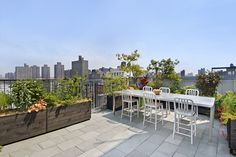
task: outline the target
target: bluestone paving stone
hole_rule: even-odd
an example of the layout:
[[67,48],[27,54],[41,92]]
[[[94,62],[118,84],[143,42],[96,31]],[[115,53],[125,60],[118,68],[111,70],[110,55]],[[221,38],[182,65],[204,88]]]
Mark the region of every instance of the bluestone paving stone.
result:
[[149,156],[150,155],[158,148],[158,145],[156,145],[150,142],[146,141],[144,142],[135,149],[138,150],[138,151],[143,153]]
[[126,156],[127,157],[148,157],[148,155],[147,155],[142,152],[140,152],[136,150],[133,151]]
[[124,157],[128,154],[126,154],[116,149],[112,149],[112,150],[104,154],[103,157]]
[[104,155],[104,153],[99,150],[95,148],[93,149],[92,149],[78,156],[81,157],[99,157]]
[[80,143],[84,142],[84,141],[78,138],[77,139],[73,139],[69,140],[57,145],[60,149],[64,151],[75,146]]
[[49,140],[39,143],[39,146],[43,149],[45,149],[56,145],[56,143],[51,140]]
[[152,153],[150,157],[172,157],[172,155],[163,153],[164,152],[160,152],[156,150],[153,154]]
[[[188,156],[187,155],[176,152],[173,157],[190,157]],[[194,157],[193,155],[192,157]]]
[[158,151],[166,154],[172,156],[176,151],[178,147],[178,146],[167,142],[163,142],[157,150]]
[[57,147],[50,147],[52,148],[45,149],[41,151],[32,153],[31,157],[51,157],[61,152],[63,152]]
[[59,157],[87,156],[91,157],[96,156],[138,156],[167,157],[185,157],[183,156],[192,157],[194,156],[199,157],[233,157],[229,153],[228,144],[222,131],[226,131],[226,127],[222,126],[216,121],[213,136],[212,142],[208,141],[208,121],[209,117],[201,116],[198,122],[197,131],[197,135],[194,139],[194,144],[190,145],[190,138],[180,135],[176,135],[175,141],[172,137],[173,121],[173,112],[165,119],[164,126],[158,124],[158,129],[154,131],[154,125],[146,123],[143,127],[142,120],[142,113],[139,119],[135,117],[130,124],[128,118],[120,119],[120,111],[117,112],[115,117],[111,111],[106,111],[93,114],[91,120],[87,121],[62,129],[46,134],[5,146],[0,154],[0,157],[7,156],[7,157],[14,156],[35,156],[46,157],[50,156]]
[[68,149],[53,156],[54,157],[76,157],[84,153],[76,147],[71,147],[73,148]]

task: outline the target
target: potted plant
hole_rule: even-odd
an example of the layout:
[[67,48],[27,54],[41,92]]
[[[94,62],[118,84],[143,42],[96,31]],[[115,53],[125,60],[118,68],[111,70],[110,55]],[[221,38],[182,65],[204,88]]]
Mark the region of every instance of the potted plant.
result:
[[[107,95],[107,108],[111,110],[113,109],[113,92],[118,91],[120,91],[128,88],[127,79],[119,76],[113,77],[112,76],[104,78],[104,83],[105,91]],[[117,110],[121,109],[121,97],[116,97],[117,108],[116,108]]]
[[[204,96],[213,97],[216,95],[217,88],[220,83],[220,79],[221,81],[219,74],[214,72],[206,72],[208,73],[201,74],[197,76],[196,83],[196,87],[199,89],[200,95]],[[199,107],[199,112],[203,114],[209,115],[210,113],[209,109],[203,108],[204,107]]]
[[11,86],[12,90],[10,98],[15,107],[14,109],[9,109],[1,110],[0,119],[0,145],[3,145],[25,139],[45,133],[71,125],[80,122],[91,119],[91,101],[82,97],[77,83],[81,80],[73,78],[74,79],[64,80],[58,84],[57,90],[53,93],[47,92],[43,87],[42,82],[38,81],[30,80],[23,80],[17,81]]
[[221,100],[222,103],[220,105],[218,110],[220,110],[220,119],[222,123],[227,125],[228,145],[229,143],[230,152],[234,154],[236,154],[236,92],[232,91],[230,91],[226,93]]

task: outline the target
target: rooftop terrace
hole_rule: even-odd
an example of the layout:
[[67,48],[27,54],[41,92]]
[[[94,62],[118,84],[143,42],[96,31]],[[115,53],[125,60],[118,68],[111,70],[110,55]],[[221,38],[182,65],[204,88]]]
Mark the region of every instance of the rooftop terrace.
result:
[[215,120],[213,132],[213,137],[211,142],[208,141],[208,121],[209,117],[200,116],[197,127],[197,135],[192,146],[190,143],[190,138],[176,135],[174,140],[172,137],[173,123],[173,113],[166,118],[163,127],[160,123],[156,132],[153,125],[147,123],[143,126],[142,121],[142,117],[133,119],[133,122],[129,123],[129,119],[127,118],[120,119],[120,111],[114,116],[111,111],[106,110],[98,113],[93,113],[91,120],[87,121],[62,129],[29,139],[4,146],[0,156],[3,157],[78,157],[76,156],[87,157],[103,156],[106,157],[121,157],[125,156],[130,157],[146,157],[150,156],[155,157],[193,157],[191,156],[200,157],[230,157],[227,141],[226,140],[224,134],[226,128],[220,124],[217,120]]

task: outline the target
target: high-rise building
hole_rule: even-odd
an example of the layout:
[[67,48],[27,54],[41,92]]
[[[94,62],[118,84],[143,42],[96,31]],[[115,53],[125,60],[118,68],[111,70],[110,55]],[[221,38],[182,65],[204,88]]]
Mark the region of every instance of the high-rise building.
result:
[[185,70],[182,70],[180,73],[181,78],[182,77],[185,77]]
[[206,72],[205,68],[202,68],[198,70],[198,75],[205,74]]
[[5,74],[5,78],[8,79],[14,79],[15,77],[14,73],[13,72],[9,72]]
[[56,66],[55,64],[54,67],[54,78],[59,79],[64,79],[64,65],[61,64],[61,62],[57,62]]
[[64,71],[66,79],[67,78],[71,78],[72,74],[71,76],[71,69],[66,70]]
[[49,66],[45,64],[45,65],[41,67],[41,77],[44,79],[49,79],[50,77],[50,67]]
[[79,60],[75,61],[72,61],[72,76],[78,75],[83,77],[88,76],[88,62],[87,60],[83,60],[85,59],[81,56],[79,56]]
[[18,79],[32,79],[32,69],[28,66],[30,65],[24,64],[23,68],[22,66],[19,66],[15,67],[15,78]]
[[35,65],[33,65],[32,67],[31,65],[32,74],[32,78],[35,79],[40,78],[40,67]]

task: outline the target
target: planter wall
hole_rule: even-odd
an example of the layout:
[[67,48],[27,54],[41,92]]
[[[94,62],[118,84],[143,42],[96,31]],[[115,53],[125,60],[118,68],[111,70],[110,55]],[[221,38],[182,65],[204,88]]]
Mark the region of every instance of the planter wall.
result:
[[4,116],[0,117],[0,145],[5,145],[42,134],[58,129],[65,127],[84,121],[89,120],[91,117],[91,101],[86,101],[88,102],[84,102],[76,104],[51,108],[39,112],[25,113],[21,113],[13,115]]
[[13,115],[3,116],[5,117],[0,117],[0,145],[4,145],[21,140],[26,139],[30,137],[36,136],[41,134],[46,133],[46,110],[43,111],[30,113],[21,113]]
[[227,123],[227,128],[228,140],[230,151],[231,153],[235,155],[236,153],[236,120],[233,120],[229,119]]
[[91,102],[82,102],[84,103],[80,103],[72,105],[62,106],[48,109],[47,116],[47,130],[48,132],[51,131],[64,127],[81,122],[88,120],[91,118]]

